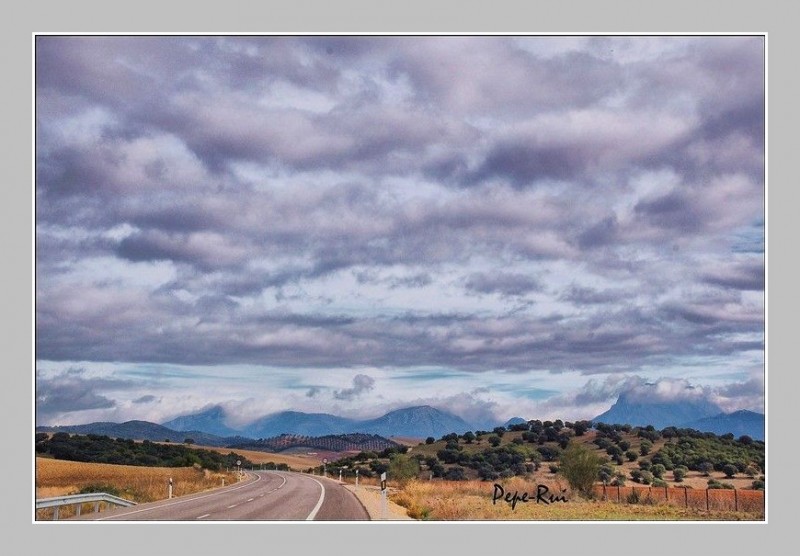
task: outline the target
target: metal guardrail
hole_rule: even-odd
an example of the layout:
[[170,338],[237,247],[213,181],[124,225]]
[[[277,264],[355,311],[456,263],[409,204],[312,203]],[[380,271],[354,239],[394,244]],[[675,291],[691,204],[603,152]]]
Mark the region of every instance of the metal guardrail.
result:
[[81,506],[86,503],[94,503],[94,512],[99,512],[100,503],[124,507],[136,505],[136,502],[132,501],[106,493],[87,493],[85,494],[71,495],[39,499],[36,500],[36,509],[49,508],[54,508],[53,520],[58,520],[59,516],[59,508],[63,506],[70,506],[74,505],[76,508],[76,515],[80,515],[81,511]]

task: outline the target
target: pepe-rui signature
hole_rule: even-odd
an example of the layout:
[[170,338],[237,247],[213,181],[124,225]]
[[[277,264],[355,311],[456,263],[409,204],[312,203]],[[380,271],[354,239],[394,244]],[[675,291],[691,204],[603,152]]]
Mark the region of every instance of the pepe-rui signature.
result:
[[522,492],[516,491],[506,493],[504,488],[495,482],[492,500],[493,505],[496,505],[498,500],[502,500],[509,504],[513,511],[519,501],[524,503],[531,502],[546,504],[568,501],[565,495],[567,489],[562,489],[560,494],[551,494],[548,485],[540,484],[536,484],[536,492],[532,494],[526,491]]

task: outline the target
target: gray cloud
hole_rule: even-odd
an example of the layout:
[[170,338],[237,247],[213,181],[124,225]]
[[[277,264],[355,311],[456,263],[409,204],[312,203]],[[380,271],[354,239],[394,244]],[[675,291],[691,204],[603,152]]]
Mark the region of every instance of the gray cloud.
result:
[[362,394],[371,390],[374,388],[375,380],[370,376],[363,374],[358,374],[352,379],[353,386],[350,388],[334,391],[334,399],[350,401],[358,397]]
[[541,285],[535,278],[520,274],[498,272],[496,273],[475,273],[468,276],[465,286],[469,290],[479,293],[498,293],[509,296],[517,296],[541,289]]
[[[634,373],[643,366],[668,366],[697,356],[720,357],[737,369],[753,362],[744,355],[764,347],[764,315],[756,294],[764,291],[764,44],[754,37],[47,37],[36,39],[36,352],[38,360],[147,362],[195,365],[275,364],[291,369],[431,366],[473,372],[501,369],[520,372]],[[76,406],[108,403],[99,391]]]
[[45,379],[37,374],[36,389],[36,418],[38,424],[50,424],[51,420],[63,414],[94,409],[109,409],[115,407],[116,402],[105,395],[106,391],[116,389],[126,389],[132,387],[129,382],[112,379],[106,379],[88,378],[82,369],[70,369],[64,372]]

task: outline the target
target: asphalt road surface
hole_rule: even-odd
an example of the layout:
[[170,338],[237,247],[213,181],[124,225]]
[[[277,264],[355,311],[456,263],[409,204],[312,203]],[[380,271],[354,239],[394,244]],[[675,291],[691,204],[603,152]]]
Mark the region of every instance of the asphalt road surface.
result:
[[368,513],[356,497],[336,481],[321,477],[292,472],[259,471],[249,473],[246,480],[223,488],[161,501],[108,510],[97,513],[85,513],[74,520],[131,521],[165,520],[170,521],[209,521],[232,520],[240,521],[261,520],[288,520],[293,521],[316,520],[369,520]]

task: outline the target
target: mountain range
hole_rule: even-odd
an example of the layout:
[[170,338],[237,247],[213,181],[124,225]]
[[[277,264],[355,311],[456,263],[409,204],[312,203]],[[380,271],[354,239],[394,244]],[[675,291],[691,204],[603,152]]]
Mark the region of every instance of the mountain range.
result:
[[660,430],[669,426],[694,429],[703,432],[710,432],[720,435],[731,433],[736,437],[747,435],[756,440],[765,440],[765,414],[744,410],[726,413],[718,406],[707,400],[643,401],[633,400],[623,392],[609,410],[595,417],[592,421],[613,424],[628,424],[634,426],[644,426],[651,425]]
[[233,428],[227,424],[227,416],[222,406],[214,406],[199,413],[179,417],[163,423],[163,426],[176,430],[197,430],[223,436],[237,435],[252,438],[267,438],[285,434],[292,434],[312,436],[352,433],[376,434],[384,437],[405,436],[420,438],[431,436],[437,438],[452,432],[461,433],[474,429],[471,425],[456,415],[428,406],[420,406],[397,409],[377,418],[364,420],[357,420],[324,413],[306,413],[294,411],[284,411],[267,415],[239,428]]
[[[135,420],[122,423],[100,422],[70,426],[37,426],[36,432],[62,431],[77,434],[99,434],[117,438],[145,439],[155,441],[183,442],[189,437],[195,444],[213,446],[231,446],[250,440],[271,438],[284,434],[314,437],[354,433],[372,434],[387,438],[401,436],[416,438],[441,437],[447,434],[493,428],[476,426],[453,414],[428,406],[420,406],[398,409],[373,419],[357,420],[324,413],[309,413],[286,411],[266,415],[240,427],[229,425],[229,417],[222,406],[215,405],[200,412],[177,417],[161,424]],[[649,403],[632,400],[623,393],[610,409],[594,418],[593,422],[628,424],[636,426],[652,425],[659,430],[669,426],[694,429],[719,435],[730,433],[737,437],[747,435],[756,440],[765,440],[765,418],[764,414],[743,410],[725,414],[718,406],[706,401],[680,401]],[[523,418],[515,417],[506,421],[505,426],[525,422]]]
[[66,432],[72,434],[94,434],[108,436],[114,438],[157,441],[166,441],[178,443],[182,443],[189,437],[195,444],[210,446],[226,446],[244,440],[240,437],[222,437],[196,430],[184,431],[177,431],[152,422],[135,420],[122,423],[106,422],[95,422],[81,425],[61,426],[36,426],[36,432]]

